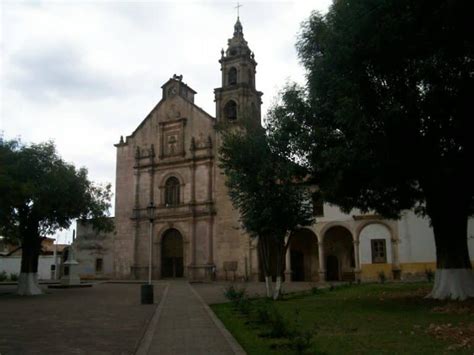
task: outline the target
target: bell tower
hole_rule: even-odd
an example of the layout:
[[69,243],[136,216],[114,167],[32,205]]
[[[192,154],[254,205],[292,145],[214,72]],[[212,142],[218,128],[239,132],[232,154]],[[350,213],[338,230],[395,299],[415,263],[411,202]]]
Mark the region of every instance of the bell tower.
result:
[[254,57],[254,53],[249,48],[243,34],[243,27],[238,16],[234,28],[233,37],[228,40],[228,46],[226,51],[222,50],[219,62],[221,64],[222,80],[221,87],[214,90],[216,106],[216,118],[219,123],[225,120],[231,121],[235,121],[247,118],[261,125],[261,97],[263,93],[256,90],[255,77],[257,64]]

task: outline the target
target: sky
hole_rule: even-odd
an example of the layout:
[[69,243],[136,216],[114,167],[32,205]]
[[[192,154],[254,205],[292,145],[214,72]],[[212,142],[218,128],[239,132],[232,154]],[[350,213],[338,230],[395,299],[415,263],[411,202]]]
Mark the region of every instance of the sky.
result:
[[[54,140],[60,155],[67,161],[88,169],[90,179],[99,183],[115,183],[115,145],[122,136],[130,135],[161,98],[161,86],[174,74],[183,75],[183,81],[196,91],[195,103],[215,117],[213,89],[220,86],[221,75],[219,63],[220,53],[232,36],[237,14],[235,1],[16,1],[0,0],[0,132],[6,139],[20,137],[24,143]],[[239,11],[245,37],[258,62],[256,81],[257,90],[264,92],[262,114],[276,101],[278,93],[289,81],[304,83],[304,71],[298,60],[295,45],[302,21],[308,18],[312,10],[326,13],[331,0],[295,1],[241,1]],[[68,230],[58,233],[59,242],[70,241],[72,232]]]

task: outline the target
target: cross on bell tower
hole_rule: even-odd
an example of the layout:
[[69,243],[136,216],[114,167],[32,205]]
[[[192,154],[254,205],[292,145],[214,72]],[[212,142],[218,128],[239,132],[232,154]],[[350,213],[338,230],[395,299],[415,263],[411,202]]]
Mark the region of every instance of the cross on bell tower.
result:
[[[233,37],[229,39],[227,49],[221,51],[221,57],[219,61],[221,65],[222,79],[221,87],[214,90],[216,106],[216,117],[218,122],[225,120],[234,121],[245,118],[255,120],[260,126],[261,122],[261,97],[263,93],[256,90],[255,82],[255,78],[257,62],[255,61],[254,54],[248,46],[247,42],[244,38],[242,25],[238,16],[234,28]],[[238,12],[241,6],[238,2],[236,8]]]
[[244,6],[238,3],[240,2],[237,2],[237,6],[235,7],[237,10],[237,17],[239,20],[239,11],[240,7]]

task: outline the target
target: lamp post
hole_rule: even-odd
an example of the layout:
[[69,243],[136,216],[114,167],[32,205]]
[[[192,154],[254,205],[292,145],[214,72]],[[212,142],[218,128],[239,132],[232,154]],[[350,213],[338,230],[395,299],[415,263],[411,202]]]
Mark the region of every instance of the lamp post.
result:
[[152,281],[152,263],[153,231],[153,223],[155,219],[155,213],[156,207],[152,200],[147,207],[147,215],[149,222],[149,254],[148,277],[148,283],[141,286],[141,304],[153,304],[154,299],[154,295]]

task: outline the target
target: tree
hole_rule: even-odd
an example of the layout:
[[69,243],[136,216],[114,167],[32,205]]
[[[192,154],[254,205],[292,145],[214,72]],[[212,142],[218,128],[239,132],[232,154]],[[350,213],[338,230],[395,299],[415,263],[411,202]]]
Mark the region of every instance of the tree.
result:
[[365,212],[374,211],[388,218],[399,218],[405,209],[414,209],[418,215],[429,217],[435,236],[437,267],[434,288],[429,296],[437,299],[474,297],[474,282],[467,242],[467,221],[474,211],[473,139],[471,103],[474,90],[474,59],[473,32],[468,30],[471,22],[472,4],[466,1],[361,0],[357,1],[335,1],[325,16],[313,12],[303,25],[297,45],[299,56],[307,72],[307,81],[304,88],[289,84],[283,92],[280,103],[271,109],[270,119],[272,129],[285,139],[293,154],[298,155],[317,180],[325,200],[339,205],[345,212],[355,207]]
[[220,165],[226,176],[226,182],[231,200],[235,208],[239,210],[241,223],[245,230],[253,237],[258,237],[258,246],[259,256],[262,263],[267,289],[267,296],[271,297],[271,264],[276,265],[276,286],[273,295],[274,300],[279,298],[281,289],[281,276],[284,270],[285,253],[289,243],[285,243],[285,236],[290,237],[290,233],[298,228],[312,223],[312,209],[310,192],[305,185],[296,182],[301,180],[304,170],[298,165],[289,160],[281,151],[277,141],[266,135],[265,130],[244,120],[240,126],[226,127],[222,132],[222,143],[219,149]]
[[27,145],[22,143],[18,140],[6,140],[0,136],[0,234],[10,239],[20,240],[22,249],[21,271],[18,284],[18,293],[24,295],[41,294],[37,281],[38,263],[42,239],[60,229],[68,228],[74,218],[90,218],[95,228],[101,230],[110,231],[113,227],[107,215],[110,207],[111,189],[110,185],[100,186],[94,184],[88,180],[86,168],[76,169],[72,164],[67,163],[58,156],[55,145],[51,142]]

